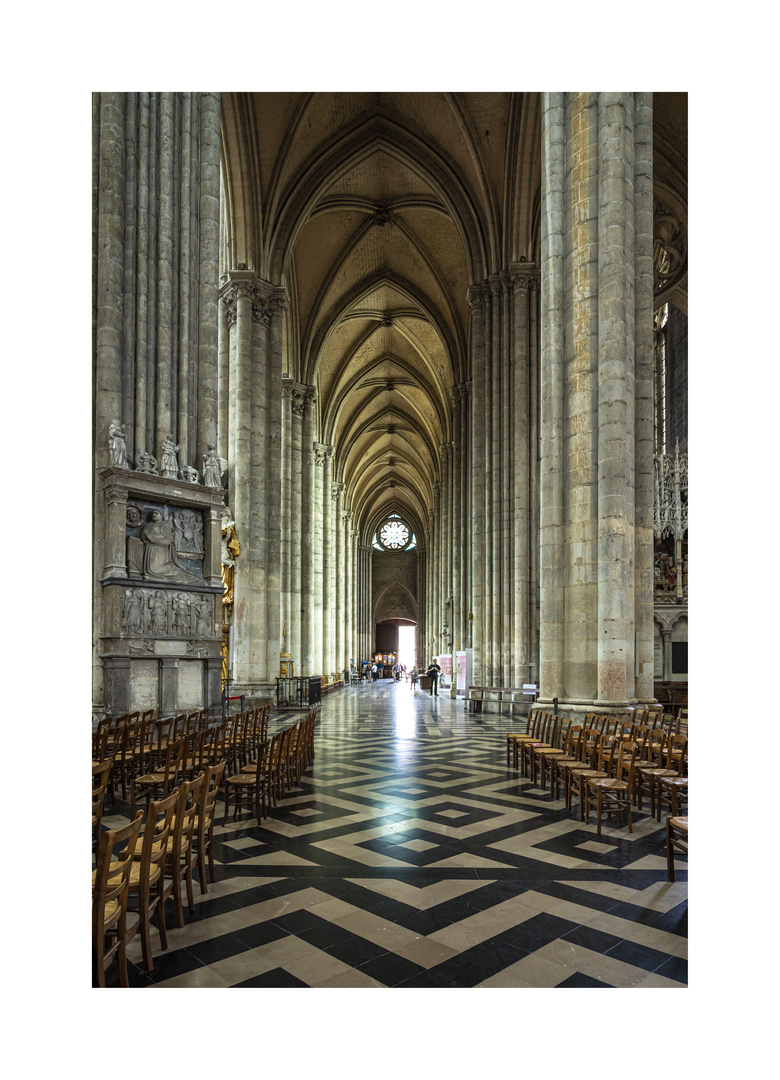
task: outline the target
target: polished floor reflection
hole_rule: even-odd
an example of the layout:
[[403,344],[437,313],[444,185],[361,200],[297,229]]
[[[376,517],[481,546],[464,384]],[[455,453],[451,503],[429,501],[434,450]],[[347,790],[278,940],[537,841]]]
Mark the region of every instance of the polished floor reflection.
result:
[[[463,703],[388,681],[342,689],[325,698],[316,729],[316,759],[298,786],[259,828],[248,814],[215,833],[217,880],[197,902],[184,927],[169,929],[169,951],[160,953],[155,934],[154,972],[141,970],[139,942],[131,944],[131,985],[178,987],[684,987],[687,983],[687,861],[680,855],[674,885],[667,882],[664,828],[644,813],[635,815],[634,831],[583,825],[564,805],[505,766],[505,732],[517,729],[518,721],[492,712],[470,717]],[[296,715],[272,714],[271,732],[296,720]],[[125,818],[125,806],[103,819],[108,826]]]

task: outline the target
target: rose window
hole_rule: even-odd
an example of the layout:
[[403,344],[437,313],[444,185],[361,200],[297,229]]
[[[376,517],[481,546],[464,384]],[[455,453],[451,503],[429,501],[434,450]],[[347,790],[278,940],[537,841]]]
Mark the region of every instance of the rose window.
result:
[[379,532],[379,538],[382,545],[386,548],[392,550],[399,550],[405,548],[409,541],[410,535],[410,531],[406,525],[401,521],[397,519],[387,521],[382,527]]

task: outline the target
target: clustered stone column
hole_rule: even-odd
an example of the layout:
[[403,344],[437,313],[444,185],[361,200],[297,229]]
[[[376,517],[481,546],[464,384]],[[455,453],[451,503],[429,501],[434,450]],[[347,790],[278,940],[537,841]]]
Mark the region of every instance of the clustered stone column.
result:
[[[111,465],[106,432],[114,419],[125,429],[127,457],[131,470],[142,454],[161,459],[163,442],[172,434],[181,467],[200,470],[203,452],[218,441],[219,424],[217,331],[218,285],[220,103],[219,93],[111,93],[93,94],[93,313],[95,450],[93,588],[94,660],[93,701],[105,703],[103,661],[98,651],[105,629],[101,575],[107,561],[102,548],[106,525],[101,472]],[[124,556],[114,551],[110,560],[114,578],[124,566]]]
[[281,540],[282,508],[289,500],[282,482],[282,405],[281,320],[287,303],[285,291],[258,278],[250,271],[232,271],[220,290],[227,309],[227,327],[230,335],[228,384],[230,403],[229,484],[236,529],[245,547],[236,568],[233,673],[236,693],[267,694],[278,676],[281,647],[281,610],[283,567]]
[[472,371],[470,429],[459,437],[470,437],[470,506],[467,520],[471,523],[470,585],[472,638],[475,682],[486,685],[519,686],[533,675],[534,614],[530,590],[531,536],[531,510],[534,494],[530,437],[535,380],[537,376],[535,338],[537,332],[538,272],[531,263],[519,263],[470,289]]
[[652,605],[652,97],[650,93],[543,94],[541,441],[540,683],[543,702],[556,697],[567,707],[616,709],[638,701],[651,700],[653,660]]

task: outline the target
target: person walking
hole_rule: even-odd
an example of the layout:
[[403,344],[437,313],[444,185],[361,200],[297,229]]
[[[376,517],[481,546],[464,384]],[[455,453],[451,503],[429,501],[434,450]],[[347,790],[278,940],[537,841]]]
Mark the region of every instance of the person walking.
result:
[[378,670],[376,662],[374,662],[371,667],[371,674],[372,682],[376,682],[378,677]]
[[438,681],[441,669],[437,662],[433,660],[427,669],[426,674],[431,680],[431,688],[430,692],[431,696],[438,696]]

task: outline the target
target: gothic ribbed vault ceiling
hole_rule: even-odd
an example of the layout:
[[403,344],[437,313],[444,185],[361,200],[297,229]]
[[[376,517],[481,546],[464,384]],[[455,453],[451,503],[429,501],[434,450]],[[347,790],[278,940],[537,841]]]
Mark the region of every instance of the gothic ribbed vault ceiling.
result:
[[469,287],[539,255],[540,99],[538,94],[479,93],[291,93],[223,93],[223,209],[222,273],[244,266],[272,284],[286,286],[289,297],[286,350],[288,375],[317,389],[320,440],[335,447],[332,478],[347,485],[344,500],[365,543],[384,514],[398,511],[419,531],[425,524],[440,471],[439,446],[450,441],[450,388],[468,381]]
[[346,484],[345,504],[353,509],[355,526],[366,540],[384,515],[398,511],[418,531],[424,527],[440,471],[439,446],[450,441],[451,387],[468,381],[468,288],[532,254],[539,183],[538,96],[501,93],[262,93],[223,95],[223,205],[226,209],[222,272],[245,266],[273,284],[285,284],[289,295],[287,355],[289,376],[317,388],[321,441],[334,445],[333,478]]

